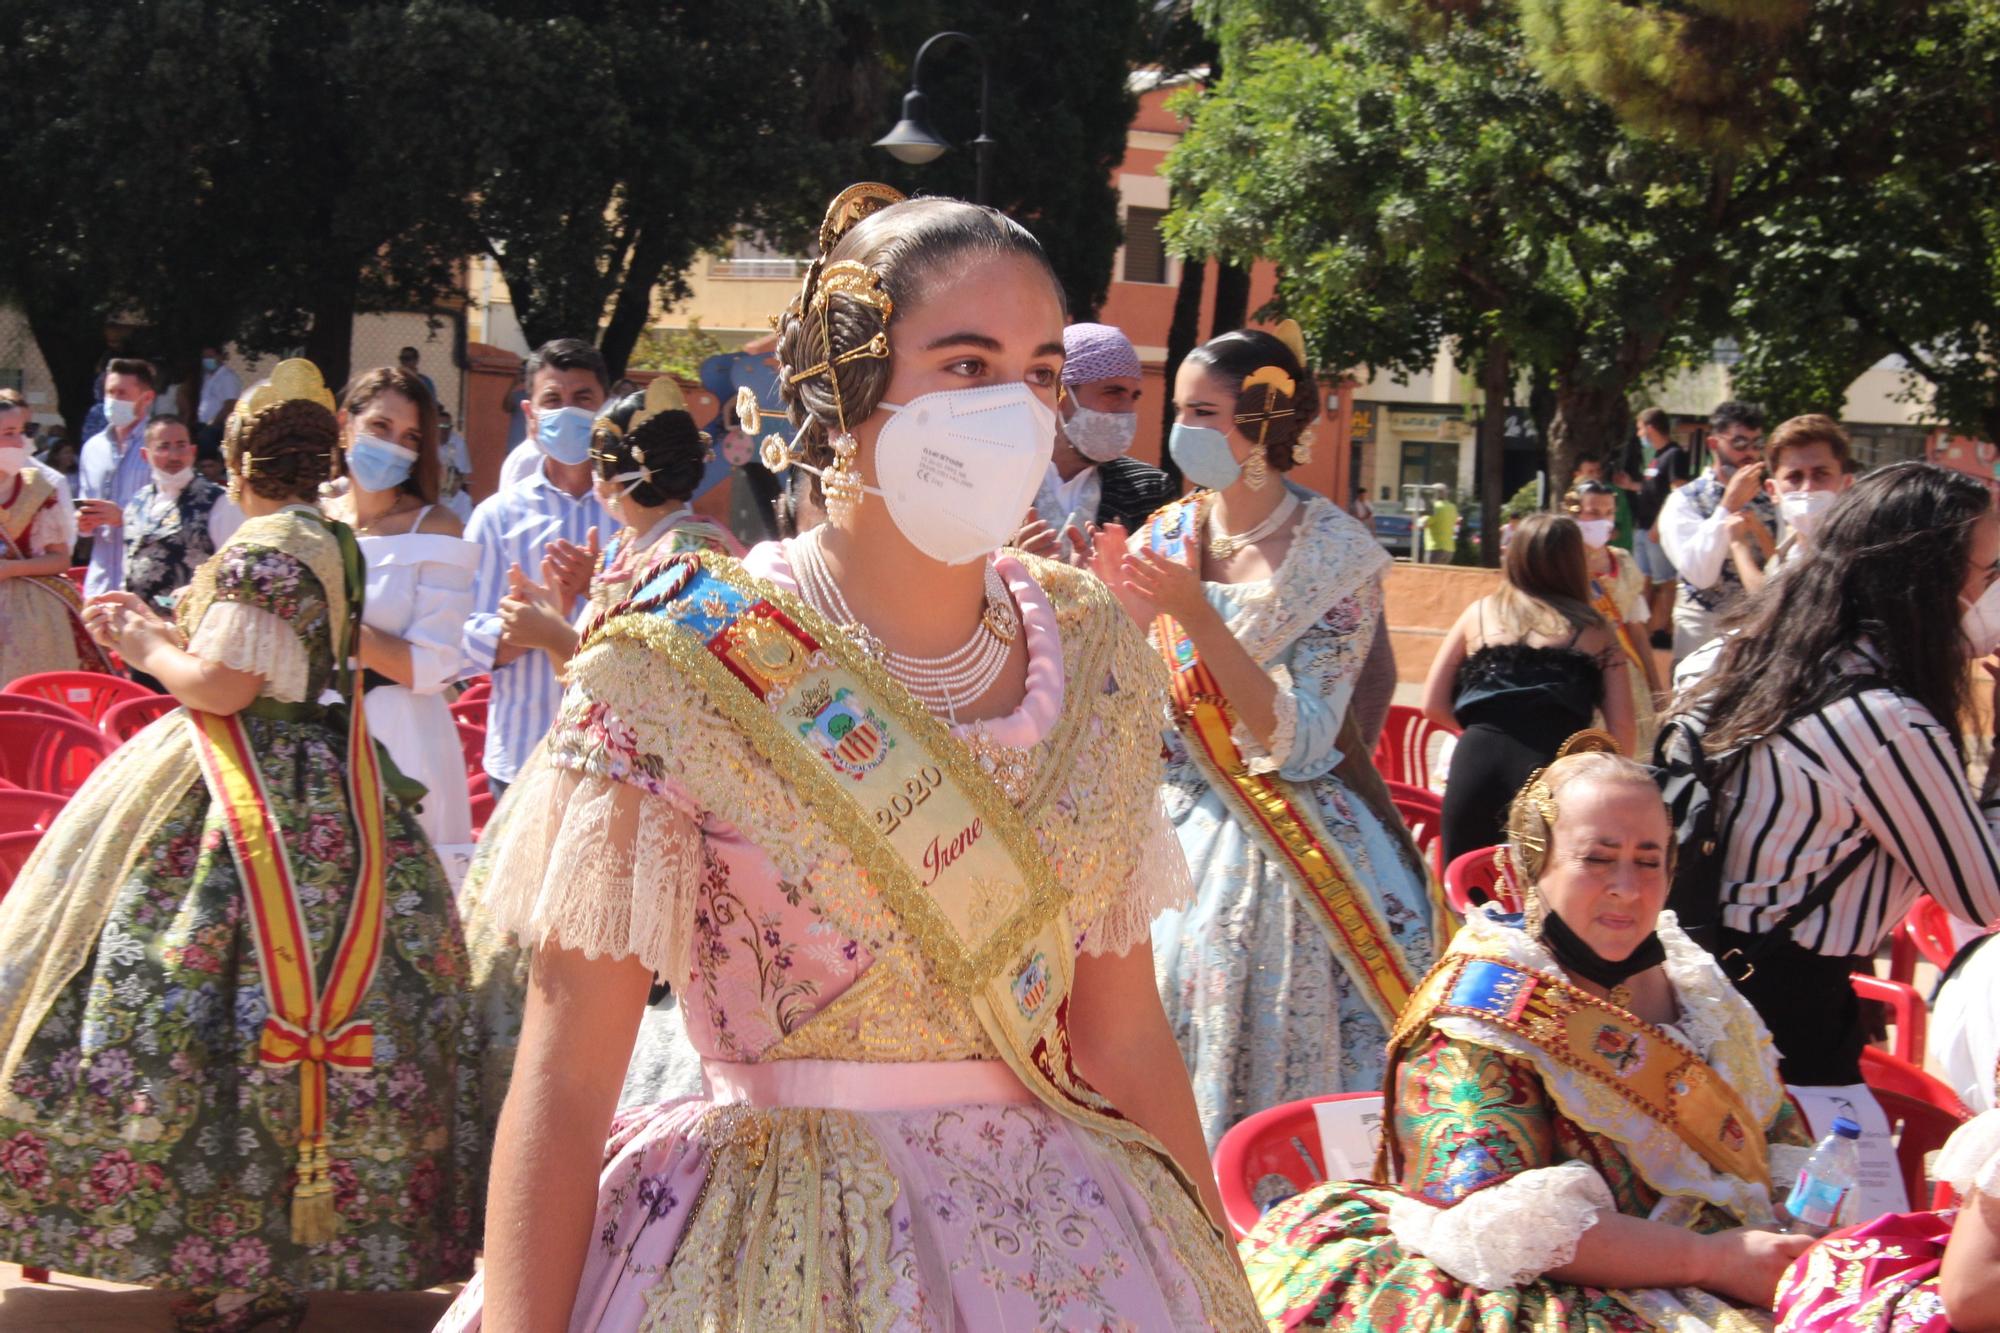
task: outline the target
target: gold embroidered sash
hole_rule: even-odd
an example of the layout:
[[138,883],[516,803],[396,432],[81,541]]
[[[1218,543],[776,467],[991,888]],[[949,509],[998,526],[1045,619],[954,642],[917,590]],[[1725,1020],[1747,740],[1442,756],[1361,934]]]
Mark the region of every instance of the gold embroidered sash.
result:
[[12,502],[0,507],[0,531],[22,556],[30,554],[27,550],[28,533],[34,519],[56,490],[55,486],[41,470],[32,466],[24,466],[17,474],[17,484]]
[[1391,1038],[1389,1063],[1391,1084],[1403,1050],[1440,1016],[1475,1019],[1530,1041],[1560,1067],[1588,1078],[1667,1129],[1718,1171],[1769,1187],[1768,1153],[1763,1127],[1733,1087],[1690,1048],[1669,1033],[1604,1000],[1546,974],[1494,957],[1461,952],[1452,954],[1426,977]]
[[[241,718],[185,709],[202,775],[219,812],[245,897],[246,918],[257,945],[259,976],[268,1011],[257,1046],[260,1063],[275,1070],[297,1066],[300,1078],[298,1163],[291,1218],[291,1236],[298,1244],[321,1245],[337,1234],[327,1124],[328,1066],[365,1070],[373,1064],[373,1025],[358,1017],[380,963],[386,920],[387,833],[382,770],[365,720],[360,667],[355,664],[348,713],[345,788],[356,834],[355,888],[345,924],[322,986],[281,827],[271,808],[250,739]],[[311,513],[285,512],[246,522],[223,549],[250,542],[282,550],[311,567],[328,598],[338,662],[351,658],[362,606],[363,574],[360,552],[349,530]],[[191,628],[213,601],[221,551],[204,565],[186,622]]]
[[1071,1062],[1065,1029],[1074,971],[1075,932],[1066,913],[1067,898],[1025,819],[964,747],[849,637],[797,598],[751,576],[731,557],[711,552],[682,555],[657,568],[627,604],[586,642],[629,637],[663,654],[790,784],[855,857],[914,942],[933,980],[965,998],[1007,1064],[1043,1103],[1071,1120],[1152,1150],[1180,1174],[1172,1155],[1085,1083]]
[[[1386,1029],[1393,1027],[1415,989],[1416,975],[1367,889],[1359,883],[1342,849],[1324,824],[1311,793],[1273,773],[1252,773],[1233,737],[1234,715],[1222,690],[1183,627],[1169,616],[1158,618],[1153,639],[1169,670],[1174,713],[1190,754],[1245,831],[1269,859],[1283,867],[1294,892],[1321,927],[1329,947]],[[1192,498],[1164,508],[1149,525],[1148,541],[1155,551],[1198,568],[1197,507]]]

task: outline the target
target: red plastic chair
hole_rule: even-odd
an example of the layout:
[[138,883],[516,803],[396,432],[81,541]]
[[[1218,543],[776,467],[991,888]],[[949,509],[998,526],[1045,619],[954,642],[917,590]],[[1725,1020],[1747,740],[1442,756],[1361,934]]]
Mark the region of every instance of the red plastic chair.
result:
[[72,566],[64,571],[65,575],[72,583],[79,593],[83,592],[88,570],[88,565]]
[[91,720],[75,709],[60,702],[36,696],[11,694],[0,691],[0,713],[16,713],[58,718],[89,724]]
[[7,891],[44,835],[42,829],[30,829],[14,832],[0,833],[0,898]]
[[457,720],[483,728],[487,725],[489,698],[485,694],[469,700],[462,698],[454,701],[448,706],[450,714]]
[[472,828],[475,840],[482,834],[494,811],[496,801],[483,779],[483,774],[469,780],[469,796]]
[[468,779],[478,776],[483,770],[483,758],[487,734],[484,728],[460,718],[454,718]]
[[180,707],[179,702],[173,695],[155,694],[144,698],[128,699],[112,705],[98,721],[98,729],[115,744],[122,744],[154,721]]
[[95,726],[110,707],[127,699],[153,697],[157,692],[128,679],[97,672],[45,672],[19,677],[4,687],[0,693],[34,696],[64,704]]
[[1453,910],[1461,917],[1468,916],[1475,906],[1487,901],[1497,901],[1505,912],[1519,913],[1523,906],[1521,897],[1513,885],[1510,872],[1501,864],[1503,849],[1499,847],[1486,847],[1463,853],[1446,866],[1443,877],[1447,900]]
[[112,743],[87,723],[28,713],[0,713],[0,772],[19,787],[69,796],[112,751]]
[[1928,1009],[1921,995],[1909,984],[1861,973],[1851,975],[1852,988],[1860,998],[1881,1003],[1889,1008],[1894,1026],[1890,1050],[1898,1058],[1919,1066],[1924,1058]]
[[491,675],[481,675],[468,679],[454,702],[468,702],[489,697],[491,692]]
[[[1896,1154],[1912,1208],[1918,1207],[1927,1196],[1925,1166],[1927,1155],[1941,1148],[1954,1130],[1971,1117],[1950,1086],[1915,1065],[1873,1047],[1864,1048],[1861,1055],[1862,1077],[1887,1117],[1896,1143]],[[1929,1194],[1933,1207],[1943,1206],[1950,1196],[1950,1188],[1941,1183]]]
[[1383,1098],[1377,1091],[1326,1095],[1289,1102],[1255,1113],[1227,1131],[1215,1149],[1213,1164],[1228,1220],[1238,1239],[1247,1234],[1262,1214],[1253,1196],[1257,1183],[1272,1175],[1280,1176],[1293,1186],[1296,1194],[1328,1179],[1313,1106],[1322,1102]]
[[67,803],[67,797],[56,793],[11,787],[0,790],[0,833],[11,833],[30,830],[45,831]]
[[[1940,970],[1947,968],[1956,956],[1956,949],[1950,915],[1942,905],[1927,894],[1919,897],[1895,934],[1896,944],[1906,944]],[[1892,963],[1891,976],[1898,980],[1912,980],[1910,976],[1898,975]]]
[[1441,791],[1448,771],[1450,751],[1460,733],[1456,729],[1442,727],[1426,718],[1421,711],[1406,705],[1391,704],[1374,753],[1375,764],[1385,780]]

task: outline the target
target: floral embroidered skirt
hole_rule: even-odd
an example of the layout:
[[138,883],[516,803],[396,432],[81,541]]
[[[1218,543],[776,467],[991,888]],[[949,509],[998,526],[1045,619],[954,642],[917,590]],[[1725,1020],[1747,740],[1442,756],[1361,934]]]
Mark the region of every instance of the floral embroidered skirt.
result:
[[1456,1279],[1424,1257],[1404,1248],[1388,1228],[1387,1214],[1397,1191],[1365,1183],[1337,1182],[1318,1187],[1273,1206],[1239,1247],[1258,1307],[1271,1330],[1352,1330],[1358,1333],[1472,1333],[1508,1333],[1516,1329],[1553,1333],[1639,1333],[1656,1326],[1612,1292],[1545,1280],[1489,1291]]
[[[299,1067],[264,1067],[256,1050],[268,1010],[238,873],[194,757],[186,719],[178,710],[145,730],[92,776],[51,830],[0,907],[0,1016],[17,1041],[9,1082],[0,1091],[0,1258],[118,1282],[155,1284],[194,1294],[417,1289],[468,1276],[481,1234],[486,1150],[479,1099],[478,1035],[461,932],[444,872],[406,813],[389,811],[386,938],[378,971],[357,1017],[374,1024],[373,1068],[329,1072],[327,1117],[338,1233],[328,1244],[294,1244],[289,1223],[298,1141]],[[356,845],[343,785],[344,739],[316,724],[247,718],[246,725],[289,854],[302,913],[323,979],[352,901]],[[43,941],[77,940],[70,964],[53,964]]]
[[1779,1333],[1951,1333],[1938,1284],[1942,1259],[1956,1216],[1955,1211],[1887,1215],[1862,1225],[1832,1233],[1817,1243],[1789,1269],[1778,1290]]
[[[1255,1330],[1256,1320],[1233,1257],[1166,1166],[1146,1152],[1083,1130],[1034,1102],[862,1111],[715,1104],[697,1099],[626,1111],[615,1123],[600,1184],[598,1213],[569,1328],[615,1333],[686,1333],[743,1328],[1037,1333],[1052,1329],[1127,1330],[1137,1333]],[[475,1278],[438,1328],[456,1333],[481,1327],[483,1287]]]

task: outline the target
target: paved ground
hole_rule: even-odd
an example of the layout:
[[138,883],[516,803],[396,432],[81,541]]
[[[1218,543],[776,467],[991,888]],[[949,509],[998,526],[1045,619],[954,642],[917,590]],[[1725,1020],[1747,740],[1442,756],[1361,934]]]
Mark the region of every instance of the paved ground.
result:
[[[19,1266],[0,1263],[0,1329],[7,1333],[171,1333],[170,1296],[149,1289],[117,1285],[57,1274],[48,1285],[24,1283]],[[428,1333],[449,1303],[454,1292],[442,1289],[419,1293],[322,1295],[311,1299],[302,1333]]]

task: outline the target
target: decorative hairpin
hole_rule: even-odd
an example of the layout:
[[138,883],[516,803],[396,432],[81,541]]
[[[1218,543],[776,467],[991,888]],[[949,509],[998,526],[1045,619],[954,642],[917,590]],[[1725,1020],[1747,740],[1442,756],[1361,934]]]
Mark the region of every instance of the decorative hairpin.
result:
[[828,253],[847,232],[867,217],[907,198],[899,191],[880,182],[861,182],[847,187],[832,200],[824,217],[818,236],[819,248],[822,254]]

